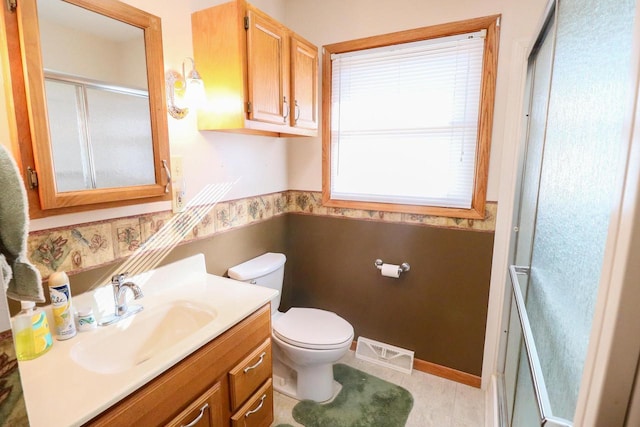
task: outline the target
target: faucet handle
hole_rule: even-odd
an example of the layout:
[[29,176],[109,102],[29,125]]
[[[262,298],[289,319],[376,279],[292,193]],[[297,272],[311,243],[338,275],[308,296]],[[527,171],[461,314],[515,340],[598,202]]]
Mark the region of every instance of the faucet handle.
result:
[[118,285],[122,285],[122,283],[129,273],[127,272],[123,272],[125,273],[116,274],[112,276],[112,278],[111,283],[114,284]]

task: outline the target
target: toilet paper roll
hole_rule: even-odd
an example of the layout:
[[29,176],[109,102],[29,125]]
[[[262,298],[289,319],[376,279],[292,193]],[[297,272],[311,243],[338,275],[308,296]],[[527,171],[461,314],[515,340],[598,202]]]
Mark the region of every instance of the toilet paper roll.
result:
[[398,265],[384,263],[381,268],[381,272],[382,276],[397,278],[400,276],[400,269]]

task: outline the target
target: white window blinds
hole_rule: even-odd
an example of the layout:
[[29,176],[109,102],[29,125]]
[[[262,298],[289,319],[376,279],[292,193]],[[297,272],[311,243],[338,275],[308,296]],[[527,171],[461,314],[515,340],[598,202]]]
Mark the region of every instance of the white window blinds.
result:
[[485,30],[474,33],[332,55],[331,138],[331,199],[461,208],[470,208],[473,191]]

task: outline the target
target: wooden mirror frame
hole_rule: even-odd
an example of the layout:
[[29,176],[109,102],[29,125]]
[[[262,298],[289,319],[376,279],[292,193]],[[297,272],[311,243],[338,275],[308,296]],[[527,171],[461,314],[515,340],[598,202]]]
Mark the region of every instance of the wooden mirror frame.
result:
[[[161,24],[160,18],[116,0],[63,0],[70,3],[140,28],[144,31],[154,160],[155,184],[138,186],[76,191],[60,193],[56,191],[44,92],[44,78],[37,15],[36,0],[19,0],[16,11],[10,11],[3,7],[0,25],[0,43],[7,48],[2,55],[12,151],[20,168],[26,185],[31,219],[59,214],[149,202],[170,200],[169,181],[163,166],[163,160],[169,169],[169,151],[164,83]],[[34,189],[30,185],[30,171],[36,171],[38,184]]]

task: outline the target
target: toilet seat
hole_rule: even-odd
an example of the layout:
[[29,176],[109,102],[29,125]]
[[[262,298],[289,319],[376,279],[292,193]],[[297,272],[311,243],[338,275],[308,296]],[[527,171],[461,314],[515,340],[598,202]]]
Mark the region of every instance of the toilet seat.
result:
[[281,340],[293,346],[310,349],[336,349],[348,344],[353,340],[354,332],[351,324],[333,312],[318,309],[294,307],[273,321],[273,334]]

